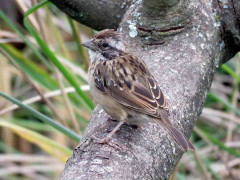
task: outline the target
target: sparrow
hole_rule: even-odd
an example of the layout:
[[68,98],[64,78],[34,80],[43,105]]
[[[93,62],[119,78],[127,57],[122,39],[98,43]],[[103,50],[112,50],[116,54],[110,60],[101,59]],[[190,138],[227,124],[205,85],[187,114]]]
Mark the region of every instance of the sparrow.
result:
[[126,123],[132,125],[140,126],[144,123],[153,122],[160,124],[176,142],[182,151],[194,150],[194,146],[190,142],[187,137],[182,134],[171,122],[169,116],[169,112],[168,101],[161,90],[159,85],[142,59],[130,53],[127,45],[120,34],[112,29],[106,29],[101,31],[91,39],[81,44],[82,45],[89,49],[89,53],[91,64],[88,71],[90,90],[94,99],[104,110],[113,119],[119,121],[116,127],[103,139],[101,139],[100,143],[108,143],[113,134],[119,129],[122,124]]

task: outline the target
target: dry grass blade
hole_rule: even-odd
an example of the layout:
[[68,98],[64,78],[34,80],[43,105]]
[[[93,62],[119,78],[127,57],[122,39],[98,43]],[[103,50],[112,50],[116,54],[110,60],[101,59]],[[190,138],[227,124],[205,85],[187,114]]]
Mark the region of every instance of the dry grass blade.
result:
[[9,162],[9,161],[18,162],[26,162],[31,163],[35,162],[44,163],[60,163],[61,165],[61,162],[54,158],[44,155],[32,155],[16,154],[3,154],[5,155],[0,155],[0,163]]
[[230,115],[232,114],[227,113],[217,110],[216,110],[209,108],[203,108],[202,114],[201,116],[205,118],[212,119],[214,123],[215,122],[216,122],[213,117],[218,117],[224,120],[225,118],[225,120],[229,120],[239,125],[240,125],[240,118],[239,118],[235,116]]
[[[23,2],[25,1],[20,0],[16,0],[16,2],[23,14],[28,10],[28,6]],[[36,29],[39,31],[39,27],[38,23],[35,19],[33,15],[29,15],[31,16],[29,18],[31,23],[35,28]]]
[[72,121],[74,129],[79,135],[80,133],[80,127],[78,122],[73,111],[73,109],[71,105],[68,97],[64,90],[63,79],[61,76],[60,72],[55,67],[56,76],[59,83],[60,91],[61,89],[61,94],[63,97],[64,104],[66,105],[68,115],[69,115],[71,121]]
[[[67,109],[66,109],[70,119],[72,121],[73,125],[74,128],[77,133],[80,133],[80,130],[79,125],[76,119],[75,115],[71,106],[68,98],[64,91],[63,79],[58,69],[52,64],[54,72],[60,88],[62,92],[64,104],[66,105]],[[49,34],[46,33],[47,27],[44,25],[47,23],[43,23],[44,18],[42,17],[40,17],[39,11],[36,11],[35,13],[35,17],[39,24],[40,31],[39,32],[42,36],[45,41],[46,44],[50,46],[51,45],[50,40]],[[63,117],[62,122],[61,120],[62,124],[67,127],[68,125],[65,119]],[[33,5],[37,5],[37,0],[32,0]],[[60,44],[60,47],[63,47],[63,42],[59,42],[58,44]],[[68,53],[66,49],[64,52],[68,55]],[[57,38],[55,39],[61,39],[59,38],[55,37]],[[50,27],[53,27],[52,23],[51,24],[52,26]],[[56,31],[57,31],[56,27],[55,30]],[[64,49],[66,48],[62,48],[60,49]],[[58,34],[57,32],[56,34]],[[60,35],[59,37],[61,37]]]
[[2,48],[0,48],[0,52],[12,63],[13,63],[16,68],[20,71],[24,79],[26,79],[32,86],[37,92],[41,97],[44,102],[46,102],[46,103],[51,110],[56,116],[60,122],[64,122],[63,121],[59,115],[58,114],[51,102],[50,102],[48,98],[45,97],[41,91],[35,84],[27,75],[18,65]]
[[205,166],[202,162],[201,158],[200,158],[198,153],[196,152],[198,151],[193,151],[193,154],[195,159],[197,163],[200,168],[201,172],[202,171],[204,178],[202,179],[211,180],[212,180],[211,176],[208,172]]
[[[24,103],[22,104],[28,105],[39,101],[42,100],[41,96],[39,95],[37,96],[35,96],[31,98],[27,99],[21,102]],[[62,93],[62,91],[60,90],[54,90],[56,91],[52,91],[44,93],[43,95],[45,98],[49,98],[61,95]],[[15,105],[12,105],[6,108],[1,110],[0,112],[0,116],[11,111],[13,111],[19,108],[19,106],[18,106],[14,104]],[[75,92],[75,88],[71,87],[67,87],[69,88],[65,88],[64,91],[66,93],[71,93]],[[89,91],[89,87],[88,85],[85,85],[81,86],[81,88],[83,91]]]
[[27,177],[36,180],[34,179],[41,180],[52,180],[50,179],[45,177],[45,176],[38,174],[38,172],[29,172],[31,173],[28,172],[23,174]]
[[66,59],[64,57],[60,56],[57,55],[57,57],[62,64],[68,67],[72,71],[76,73],[87,82],[88,80],[88,76],[86,72],[81,68],[75,65]]
[[[10,82],[11,78],[11,74],[8,70],[10,66],[8,63],[7,58],[4,57],[3,54],[0,53],[0,91],[11,94],[11,84]],[[2,128],[0,133],[2,136],[5,143],[9,146],[14,146],[15,142],[14,134],[8,129],[6,128]],[[9,102],[1,98],[0,99],[0,109],[7,107],[9,104]],[[5,114],[5,117],[11,117],[11,113],[7,113],[9,114]]]
[[12,165],[3,169],[0,169],[0,177],[1,177],[13,174],[21,174],[35,172],[39,172],[39,171],[43,172],[47,172],[58,171],[58,172],[62,171],[64,166],[63,164],[55,163],[50,163],[52,164],[35,165],[26,165],[16,166]]
[[17,38],[18,37],[15,33],[9,32],[11,31],[0,30],[0,38]]
[[[238,98],[239,87],[238,82],[235,78],[234,80],[233,85],[232,99],[231,103],[234,108],[237,108]],[[227,128],[227,136],[225,142],[231,141],[233,137],[233,129],[235,128],[235,124],[231,122],[229,122]],[[226,152],[225,151],[222,158],[224,162],[227,162],[231,156]],[[240,75],[240,65],[239,61],[236,61],[236,74],[239,75]],[[231,175],[231,170],[227,163],[225,163],[229,173],[228,173],[232,179],[233,177],[232,173]],[[234,113],[232,112],[230,112],[231,116],[230,115],[230,119],[232,119],[236,117]]]

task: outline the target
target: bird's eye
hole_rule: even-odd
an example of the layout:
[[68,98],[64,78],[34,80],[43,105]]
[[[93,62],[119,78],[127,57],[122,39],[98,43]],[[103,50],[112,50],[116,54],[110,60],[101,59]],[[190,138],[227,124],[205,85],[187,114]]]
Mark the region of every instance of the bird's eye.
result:
[[102,45],[103,48],[106,48],[110,45],[106,42],[103,42]]

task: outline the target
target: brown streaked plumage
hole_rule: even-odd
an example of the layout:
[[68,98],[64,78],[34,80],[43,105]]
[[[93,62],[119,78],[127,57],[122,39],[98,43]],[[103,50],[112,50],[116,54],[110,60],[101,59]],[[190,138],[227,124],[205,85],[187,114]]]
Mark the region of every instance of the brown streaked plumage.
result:
[[125,55],[115,59],[111,61],[103,61],[95,64],[95,66],[91,67],[91,72],[93,69],[93,76],[95,80],[96,85],[97,89],[108,96],[112,96],[115,100],[121,104],[137,111],[142,112],[149,115],[157,118],[161,118],[161,112],[165,111],[167,116],[168,112],[167,101],[153,77],[150,73],[145,64],[139,59],[131,64],[125,59],[137,59],[137,57],[129,57],[132,55]]
[[108,142],[110,138],[124,122],[129,124],[140,125],[147,122],[152,121],[159,123],[164,127],[175,141],[179,144],[181,149],[185,151],[194,149],[193,145],[188,140],[178,129],[174,127],[169,119],[168,101],[163,94],[157,82],[143,61],[137,57],[128,52],[125,44],[122,40],[120,34],[112,30],[107,29],[100,32],[94,36],[92,40],[84,44],[82,44],[90,49],[90,57],[92,62],[89,71],[89,80],[90,88],[94,98],[113,119],[120,121],[116,128],[104,139],[100,142]]
[[121,35],[112,29],[107,29],[100,31],[100,32],[93,37],[93,38],[98,39],[102,39],[110,37],[112,37],[116,39],[120,39],[121,37]]

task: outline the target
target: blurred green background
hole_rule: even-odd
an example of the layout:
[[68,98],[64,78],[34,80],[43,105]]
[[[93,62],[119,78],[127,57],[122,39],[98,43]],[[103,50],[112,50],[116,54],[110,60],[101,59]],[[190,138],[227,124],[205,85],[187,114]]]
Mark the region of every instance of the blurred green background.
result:
[[[48,180],[57,179],[64,167],[64,163],[71,155],[72,151],[79,141],[84,130],[89,120],[94,106],[87,81],[87,73],[89,59],[86,51],[79,44],[93,36],[96,31],[72,20],[50,3],[46,1],[30,0],[1,0],[0,5],[0,105],[0,179],[7,180]],[[232,60],[218,68],[202,114],[194,130],[191,139],[197,150],[197,152],[186,152],[172,175],[171,180],[183,180],[188,179],[211,180],[240,179],[240,135],[239,131],[240,115],[239,103],[240,99],[239,89],[240,81],[240,52]]]

